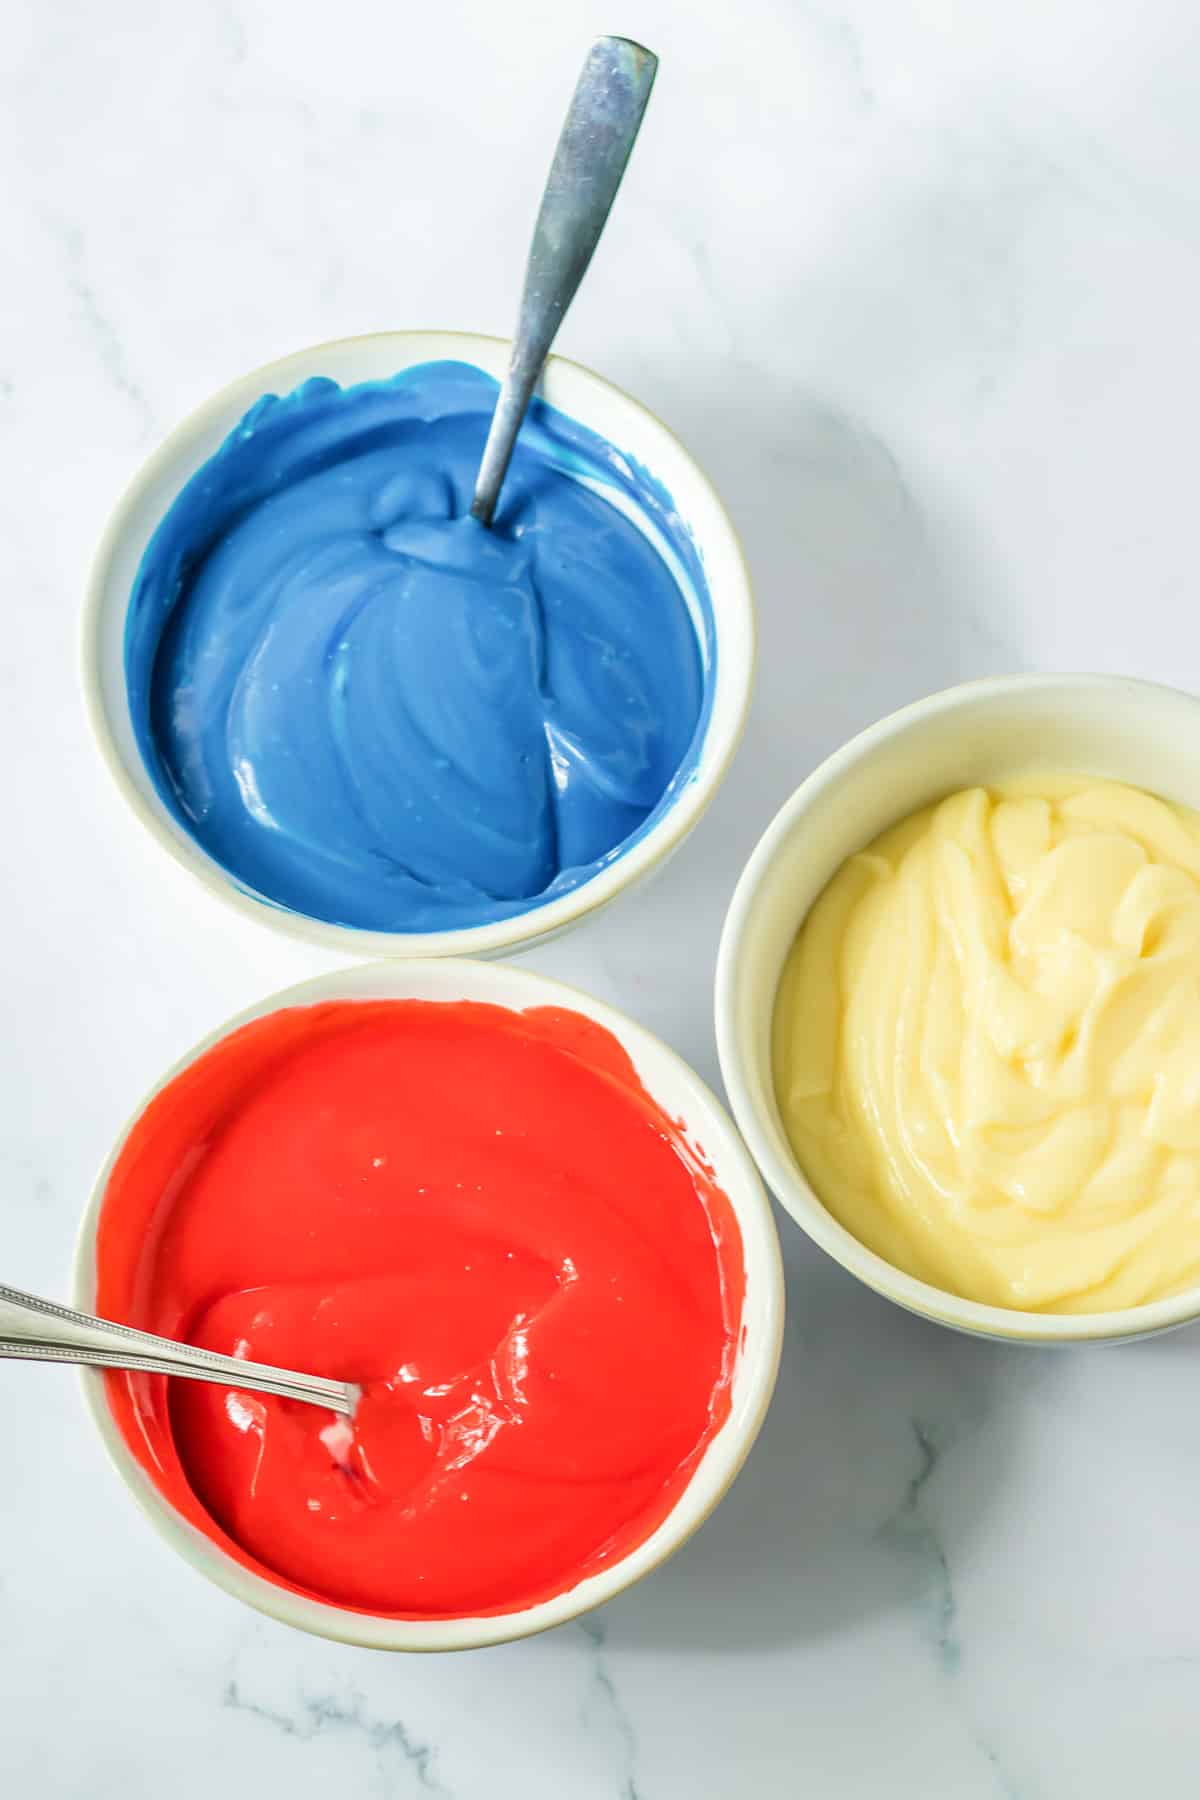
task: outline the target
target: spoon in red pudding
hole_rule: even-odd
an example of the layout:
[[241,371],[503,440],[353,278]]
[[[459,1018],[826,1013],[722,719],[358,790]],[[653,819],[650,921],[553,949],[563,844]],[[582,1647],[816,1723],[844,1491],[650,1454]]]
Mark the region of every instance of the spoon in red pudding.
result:
[[55,1361],[190,1378],[306,1402],[353,1419],[361,1391],[356,1385],[228,1356],[67,1308],[23,1291],[0,1284],[0,1358]]

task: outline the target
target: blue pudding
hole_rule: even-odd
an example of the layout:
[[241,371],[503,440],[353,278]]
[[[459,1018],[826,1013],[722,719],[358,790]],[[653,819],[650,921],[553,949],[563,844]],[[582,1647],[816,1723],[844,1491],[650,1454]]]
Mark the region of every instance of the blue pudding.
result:
[[534,907],[579,886],[644,833],[694,767],[706,721],[714,654],[710,603],[695,546],[661,486],[601,438],[540,401],[530,409],[492,530],[470,518],[470,501],[497,389],[494,380],[464,363],[432,363],[348,389],[314,378],[284,398],[264,397],[184,488],[153,535],[137,575],[127,620],[125,662],[131,716],[141,753],[165,805],[241,887],[294,912],[353,927],[406,933],[478,925]]

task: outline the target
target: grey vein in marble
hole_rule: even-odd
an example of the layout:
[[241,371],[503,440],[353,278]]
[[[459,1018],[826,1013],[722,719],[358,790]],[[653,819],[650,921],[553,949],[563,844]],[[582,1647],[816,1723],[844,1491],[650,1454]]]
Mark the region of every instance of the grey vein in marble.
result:
[[247,27],[240,14],[236,4],[230,3],[221,7],[221,22],[225,35],[230,63],[239,67],[247,62],[249,54]]
[[605,1652],[607,1628],[592,1614],[578,1621],[579,1629],[593,1649],[593,1665],[591,1686],[581,1705],[581,1721],[585,1726],[594,1721],[607,1724],[615,1739],[620,1763],[617,1792],[618,1800],[647,1800],[636,1780],[637,1738],[632,1722],[621,1701],[607,1663]]
[[415,1739],[400,1721],[385,1723],[368,1718],[361,1698],[356,1697],[350,1707],[341,1706],[331,1697],[301,1695],[296,1716],[260,1704],[244,1696],[236,1679],[229,1679],[222,1697],[225,1708],[244,1712],[273,1726],[286,1736],[307,1741],[329,1732],[361,1732],[370,1748],[381,1756],[393,1750],[415,1771],[420,1786],[431,1793],[449,1795],[451,1791],[438,1780],[434,1772],[434,1749]]
[[[924,1567],[933,1637],[943,1677],[958,1676],[963,1656],[953,1584],[946,1552],[936,1529],[922,1511],[922,1496],[939,1465],[946,1443],[940,1442],[934,1428],[915,1417],[910,1422],[920,1459],[919,1467],[907,1484],[900,1504],[879,1529],[879,1540],[888,1547],[901,1550]],[[988,1766],[1001,1800],[1032,1800],[1029,1791],[1017,1782],[989,1739],[968,1716],[961,1719],[971,1740]]]
[[699,289],[710,310],[711,317],[721,328],[728,353],[732,357],[737,351],[737,336],[730,312],[718,282],[718,276],[706,242],[700,237],[688,240],[678,239],[681,247],[691,263]]
[[845,95],[857,109],[863,111],[874,110],[877,105],[877,96],[869,78],[866,57],[861,39],[855,25],[846,14],[808,4],[802,11],[825,51],[832,69],[842,76]]
[[995,1748],[971,1726],[971,1734],[974,1742],[992,1771],[1001,1800],[1031,1800],[1029,1790],[1019,1785],[1004,1766]]
[[151,406],[132,374],[118,332],[102,307],[88,275],[83,235],[78,228],[48,220],[48,225],[53,236],[62,247],[67,265],[67,286],[76,303],[79,316],[88,328],[103,367],[112,384],[133,405],[146,436],[155,435],[156,427]]
[[902,1501],[879,1530],[880,1541],[913,1557],[923,1568],[929,1597],[934,1639],[943,1668],[948,1675],[957,1672],[961,1657],[953,1587],[946,1555],[937,1532],[921,1511],[921,1494],[938,1466],[942,1448],[935,1440],[932,1429],[914,1417],[911,1423],[921,1461],[916,1474],[909,1480]]

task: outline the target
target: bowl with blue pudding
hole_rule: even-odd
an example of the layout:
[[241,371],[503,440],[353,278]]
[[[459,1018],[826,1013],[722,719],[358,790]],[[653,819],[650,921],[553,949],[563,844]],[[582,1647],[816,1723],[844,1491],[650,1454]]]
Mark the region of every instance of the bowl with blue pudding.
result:
[[94,564],[85,628],[84,683],[99,743],[122,791],[159,842],[212,891],[266,923],[334,950],[372,955],[497,954],[539,941],[573,925],[662,864],[706,810],[737,745],[751,693],[755,635],[748,577],[735,533],[713,488],[671,432],[634,400],[578,365],[553,357],[521,433],[491,528],[470,516],[474,482],[509,349],[501,340],[453,333],[390,333],[336,343],[290,356],[232,384],[189,417],[148,461],[117,510]]

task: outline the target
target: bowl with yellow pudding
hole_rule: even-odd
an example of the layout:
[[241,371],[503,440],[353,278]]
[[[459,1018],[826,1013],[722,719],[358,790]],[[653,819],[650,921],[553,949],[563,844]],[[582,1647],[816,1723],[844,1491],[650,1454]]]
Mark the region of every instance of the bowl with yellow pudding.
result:
[[754,852],[731,901],[717,967],[716,1014],[721,1066],[736,1119],[776,1195],[803,1228],[852,1273],[909,1310],[977,1335],[1039,1343],[1131,1338],[1200,1318],[1200,699],[1160,686],[1115,677],[1027,675],[960,686],[918,703],[873,726],[826,761],[784,805]]

